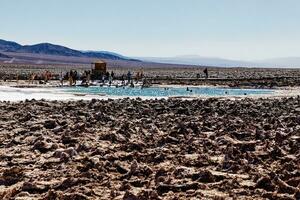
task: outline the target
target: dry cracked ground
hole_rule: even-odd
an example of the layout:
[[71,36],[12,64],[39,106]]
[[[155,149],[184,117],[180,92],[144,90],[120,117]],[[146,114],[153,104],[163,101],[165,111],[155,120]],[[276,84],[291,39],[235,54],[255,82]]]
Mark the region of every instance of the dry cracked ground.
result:
[[0,102],[0,199],[78,200],[91,199],[123,199],[127,200],[146,199],[290,199],[300,199],[300,98],[286,98],[282,99],[265,99],[221,100],[215,99],[182,101],[184,100],[133,100],[127,99],[102,101],[98,100],[70,102],[49,101]]

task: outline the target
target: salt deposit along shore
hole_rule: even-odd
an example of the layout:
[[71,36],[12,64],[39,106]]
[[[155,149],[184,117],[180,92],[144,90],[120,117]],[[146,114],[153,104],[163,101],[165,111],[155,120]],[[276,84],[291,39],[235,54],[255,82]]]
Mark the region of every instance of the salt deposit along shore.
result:
[[[71,100],[75,101],[80,100],[103,99],[118,99],[130,97],[130,98],[153,99],[170,98],[167,96],[163,97],[157,96],[130,96],[106,95],[102,93],[93,93],[83,92],[86,90],[80,90],[80,92],[76,92],[76,90],[71,88],[49,87],[30,87],[24,86],[20,87],[12,86],[0,86],[0,101],[25,101],[26,99],[31,100],[31,99],[40,100],[42,99],[47,100],[57,100],[64,101]],[[229,99],[252,98],[270,98],[293,97],[297,97],[300,93],[300,88],[279,88],[281,89],[276,89],[271,92],[258,94],[237,95],[231,94],[215,95],[197,94],[189,96],[188,91],[186,96],[170,96],[171,98],[192,99],[205,99],[213,97]],[[173,85],[163,86],[171,88],[174,87],[179,88],[184,86]],[[207,88],[211,90],[215,88],[217,89],[220,87],[214,87],[212,86],[206,87],[203,86],[199,88]],[[193,89],[194,86],[185,86],[184,88],[189,88]],[[260,92],[260,88],[254,91]],[[249,92],[245,88],[245,93]],[[111,90],[115,90],[112,87]]]
[[246,98],[238,100],[212,98],[204,100],[199,99],[186,101],[178,99],[147,100],[135,99],[60,101],[29,100],[20,102],[0,102],[0,199],[127,199],[293,199],[300,199],[300,128],[299,123],[300,97],[289,98],[261,99]]

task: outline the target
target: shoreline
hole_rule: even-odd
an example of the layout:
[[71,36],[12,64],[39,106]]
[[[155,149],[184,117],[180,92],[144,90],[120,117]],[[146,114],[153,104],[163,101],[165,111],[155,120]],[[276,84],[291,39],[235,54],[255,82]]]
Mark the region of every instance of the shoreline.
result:
[[[206,99],[210,98],[231,99],[236,99],[251,98],[255,99],[262,98],[274,98],[295,97],[300,94],[300,87],[292,87],[278,88],[271,90],[275,93],[267,94],[259,94],[237,95],[201,95],[181,96],[182,95],[173,96],[119,96],[100,94],[79,93],[73,92],[75,93],[64,91],[64,89],[72,87],[66,86],[62,87],[57,85],[58,83],[57,81],[53,81],[46,85],[32,84],[28,85],[22,81],[17,85],[13,82],[8,83],[4,82],[0,83],[0,101],[23,101],[27,99],[34,99],[41,100],[39,99],[52,100],[68,100],[75,101],[80,100],[103,99],[118,99],[127,98],[134,99],[139,98],[144,100],[151,99],[169,99],[167,98],[176,99]],[[155,85],[154,87],[164,88],[167,87],[172,87],[183,88],[187,87],[194,88],[221,88],[230,89],[234,90],[239,88],[234,88],[219,86],[211,86],[177,85]],[[5,93],[9,93],[11,95],[5,95]]]

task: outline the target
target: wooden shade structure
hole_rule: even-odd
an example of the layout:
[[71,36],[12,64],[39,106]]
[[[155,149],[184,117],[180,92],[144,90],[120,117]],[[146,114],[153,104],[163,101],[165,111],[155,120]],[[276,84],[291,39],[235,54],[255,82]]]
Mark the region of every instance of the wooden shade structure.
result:
[[93,69],[95,71],[99,72],[106,73],[107,67],[107,63],[101,60],[97,61],[91,64],[94,66]]
[[99,60],[90,64],[92,64],[92,78],[95,79],[101,79],[101,78],[107,71],[107,63],[101,60]]

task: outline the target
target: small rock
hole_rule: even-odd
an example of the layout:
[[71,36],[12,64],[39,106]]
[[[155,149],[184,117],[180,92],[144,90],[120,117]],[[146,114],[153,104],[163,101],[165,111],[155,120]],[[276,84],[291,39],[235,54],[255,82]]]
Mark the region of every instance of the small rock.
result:
[[275,189],[275,187],[270,178],[266,176],[267,177],[261,177],[257,182],[255,186],[257,188],[265,189],[267,191],[274,191]]
[[44,123],[44,127],[47,129],[54,129],[57,125],[56,121],[54,120],[46,120]]

